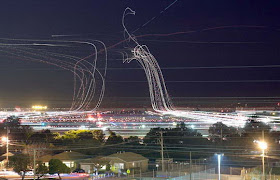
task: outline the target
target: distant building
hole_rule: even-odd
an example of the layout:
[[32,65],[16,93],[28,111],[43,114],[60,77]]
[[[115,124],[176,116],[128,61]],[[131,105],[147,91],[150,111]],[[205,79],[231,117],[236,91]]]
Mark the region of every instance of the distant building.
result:
[[101,158],[104,160],[105,160],[109,161],[110,165],[112,165],[117,170],[136,169],[141,169],[142,173],[143,172],[147,171],[148,167],[148,163],[149,159],[139,154],[138,154],[131,152],[119,152],[121,153],[117,153]]
[[[7,161],[6,156],[7,158],[7,153],[3,154],[0,156],[0,169],[5,169],[6,167]],[[10,152],[8,152],[9,159],[11,156],[14,156],[14,154]]]
[[102,171],[106,171],[106,165],[110,164],[109,163],[109,161],[107,161],[103,159],[102,160],[103,156],[98,156],[94,158],[83,159],[85,160],[80,161],[80,168],[84,170],[86,171],[84,172],[90,173],[94,173],[98,174],[98,172]]
[[71,151],[67,151],[54,155],[46,155],[41,157],[40,160],[47,166],[49,166],[49,161],[52,159],[58,159],[62,161],[66,166],[72,169],[77,167],[79,162],[84,159],[85,159],[89,158],[85,155],[77,152]]
[[80,168],[85,170],[86,172],[90,172],[90,173],[94,172],[98,169],[100,171],[104,171],[107,169],[106,167],[109,163],[111,171],[112,171],[117,173],[121,171],[126,171],[127,169],[145,172],[148,168],[148,163],[149,159],[139,154],[138,154],[131,152],[119,152],[121,153],[116,153],[108,156],[102,157],[98,157],[91,159],[87,159],[80,162]]

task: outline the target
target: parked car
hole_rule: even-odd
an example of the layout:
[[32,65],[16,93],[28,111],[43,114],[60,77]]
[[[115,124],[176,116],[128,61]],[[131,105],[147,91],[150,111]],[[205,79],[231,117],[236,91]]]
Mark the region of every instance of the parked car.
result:
[[78,169],[76,169],[71,173],[85,173],[85,170],[77,168]]
[[[25,176],[34,176],[33,170],[29,170],[25,172]],[[22,170],[19,174],[22,176],[23,175],[23,171]]]
[[17,175],[19,174],[13,171],[9,171],[4,169],[2,170],[0,170],[0,176],[11,175]]

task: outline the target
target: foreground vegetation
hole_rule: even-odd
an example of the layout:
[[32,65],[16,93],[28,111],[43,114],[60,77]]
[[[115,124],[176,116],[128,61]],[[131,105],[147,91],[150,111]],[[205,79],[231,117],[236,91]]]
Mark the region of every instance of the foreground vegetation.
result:
[[[27,126],[21,126],[17,118],[10,118],[0,126],[0,134],[6,135],[8,128],[11,142],[10,152],[21,152],[19,156],[15,155],[11,160],[10,166],[17,172],[24,172],[32,167],[34,149],[36,152],[36,158],[48,154],[54,154],[62,152],[66,150],[73,150],[93,157],[98,156],[105,156],[120,151],[126,151],[138,153],[148,158],[153,161],[160,157],[161,143],[163,139],[164,149],[164,156],[171,158],[177,161],[184,161],[188,160],[191,151],[193,159],[200,159],[211,158],[217,152],[227,155],[227,160],[232,164],[236,166],[243,165],[254,165],[253,160],[247,161],[246,158],[250,158],[253,152],[258,150],[254,141],[265,139],[269,146],[271,152],[280,150],[279,139],[280,135],[280,131],[272,131],[270,126],[264,123],[252,119],[245,124],[244,128],[238,128],[230,127],[220,122],[214,124],[208,129],[209,137],[204,137],[195,129],[187,126],[183,123],[179,123],[175,128],[152,128],[142,140],[136,136],[125,138],[108,129],[109,135],[106,139],[103,130],[73,130],[62,133],[54,133],[49,130],[44,130],[40,132],[34,132],[33,129]],[[48,169],[40,162],[36,162],[38,169],[39,178],[44,174],[48,172],[55,173],[68,172],[71,170],[61,166],[63,165],[55,159]],[[2,154],[5,153],[5,145],[0,150]],[[53,162],[54,166],[51,165]]]

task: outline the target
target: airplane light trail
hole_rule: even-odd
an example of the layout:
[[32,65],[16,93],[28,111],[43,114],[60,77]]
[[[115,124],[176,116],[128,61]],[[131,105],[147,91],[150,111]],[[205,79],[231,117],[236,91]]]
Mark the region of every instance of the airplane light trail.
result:
[[[18,39],[6,39],[2,38],[1,40],[6,42],[0,44],[0,52],[7,54],[8,57],[14,57],[17,59],[30,61],[43,63],[61,68],[69,71],[73,73],[74,77],[73,100],[70,110],[73,111],[88,109],[93,106],[92,111],[96,110],[101,105],[105,90],[105,81],[107,66],[107,50],[105,44],[99,40],[87,41],[76,41],[54,40],[40,40]],[[96,55],[93,57],[78,57],[74,55],[62,54],[64,48],[70,48],[70,50],[82,48],[85,46],[91,46]],[[99,48],[103,48],[103,55],[97,53]],[[56,49],[52,48],[56,47]]]
[[[10,57],[22,60],[43,63],[64,69],[73,73],[73,95],[71,107],[67,112],[48,112],[40,118],[49,118],[49,116],[70,116],[73,114],[84,114],[97,110],[101,104],[105,91],[105,81],[107,72],[108,50],[117,46],[125,42],[131,47],[131,52],[121,52],[123,59],[123,63],[130,63],[134,60],[138,62],[143,69],[148,83],[151,105],[155,111],[164,115],[171,115],[179,117],[184,117],[193,120],[215,122],[222,121],[230,125],[241,126],[249,119],[242,114],[218,114],[211,112],[186,111],[178,110],[174,108],[167,90],[163,74],[159,65],[156,59],[150,51],[147,45],[138,44],[137,38],[153,36],[161,36],[163,37],[198,32],[194,31],[179,32],[164,34],[150,34],[134,36],[127,28],[125,22],[126,15],[135,15],[135,11],[127,7],[123,13],[122,20],[122,25],[127,38],[111,46],[107,47],[102,41],[96,40],[81,41],[75,40],[43,40],[21,39],[16,39],[0,38],[0,51]],[[6,118],[14,113],[0,112],[1,119]],[[235,27],[233,26],[222,26],[220,27],[205,29],[201,31],[207,31],[215,29]],[[89,53],[78,55],[83,49],[90,49]],[[52,37],[63,37],[68,35],[55,35]],[[30,112],[15,113],[20,114],[24,116]],[[64,50],[70,50],[71,53],[64,54]],[[251,27],[249,26],[237,26],[240,27]],[[257,26],[257,28],[266,28]],[[267,121],[267,119],[262,120]]]

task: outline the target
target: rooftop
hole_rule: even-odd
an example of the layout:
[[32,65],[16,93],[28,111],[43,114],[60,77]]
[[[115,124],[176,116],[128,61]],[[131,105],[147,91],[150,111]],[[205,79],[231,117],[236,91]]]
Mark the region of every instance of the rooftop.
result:
[[123,152],[121,153],[117,153],[110,155],[104,158],[111,158],[115,157],[120,159],[126,162],[140,161],[147,160],[149,159],[145,157],[139,154],[138,154],[131,152]]
[[87,158],[87,156],[83,154],[77,152],[71,151],[67,151],[54,155],[46,155],[40,158],[41,161],[46,162],[47,162],[52,159],[58,159],[62,161],[65,160],[71,160],[75,161],[85,159]]

